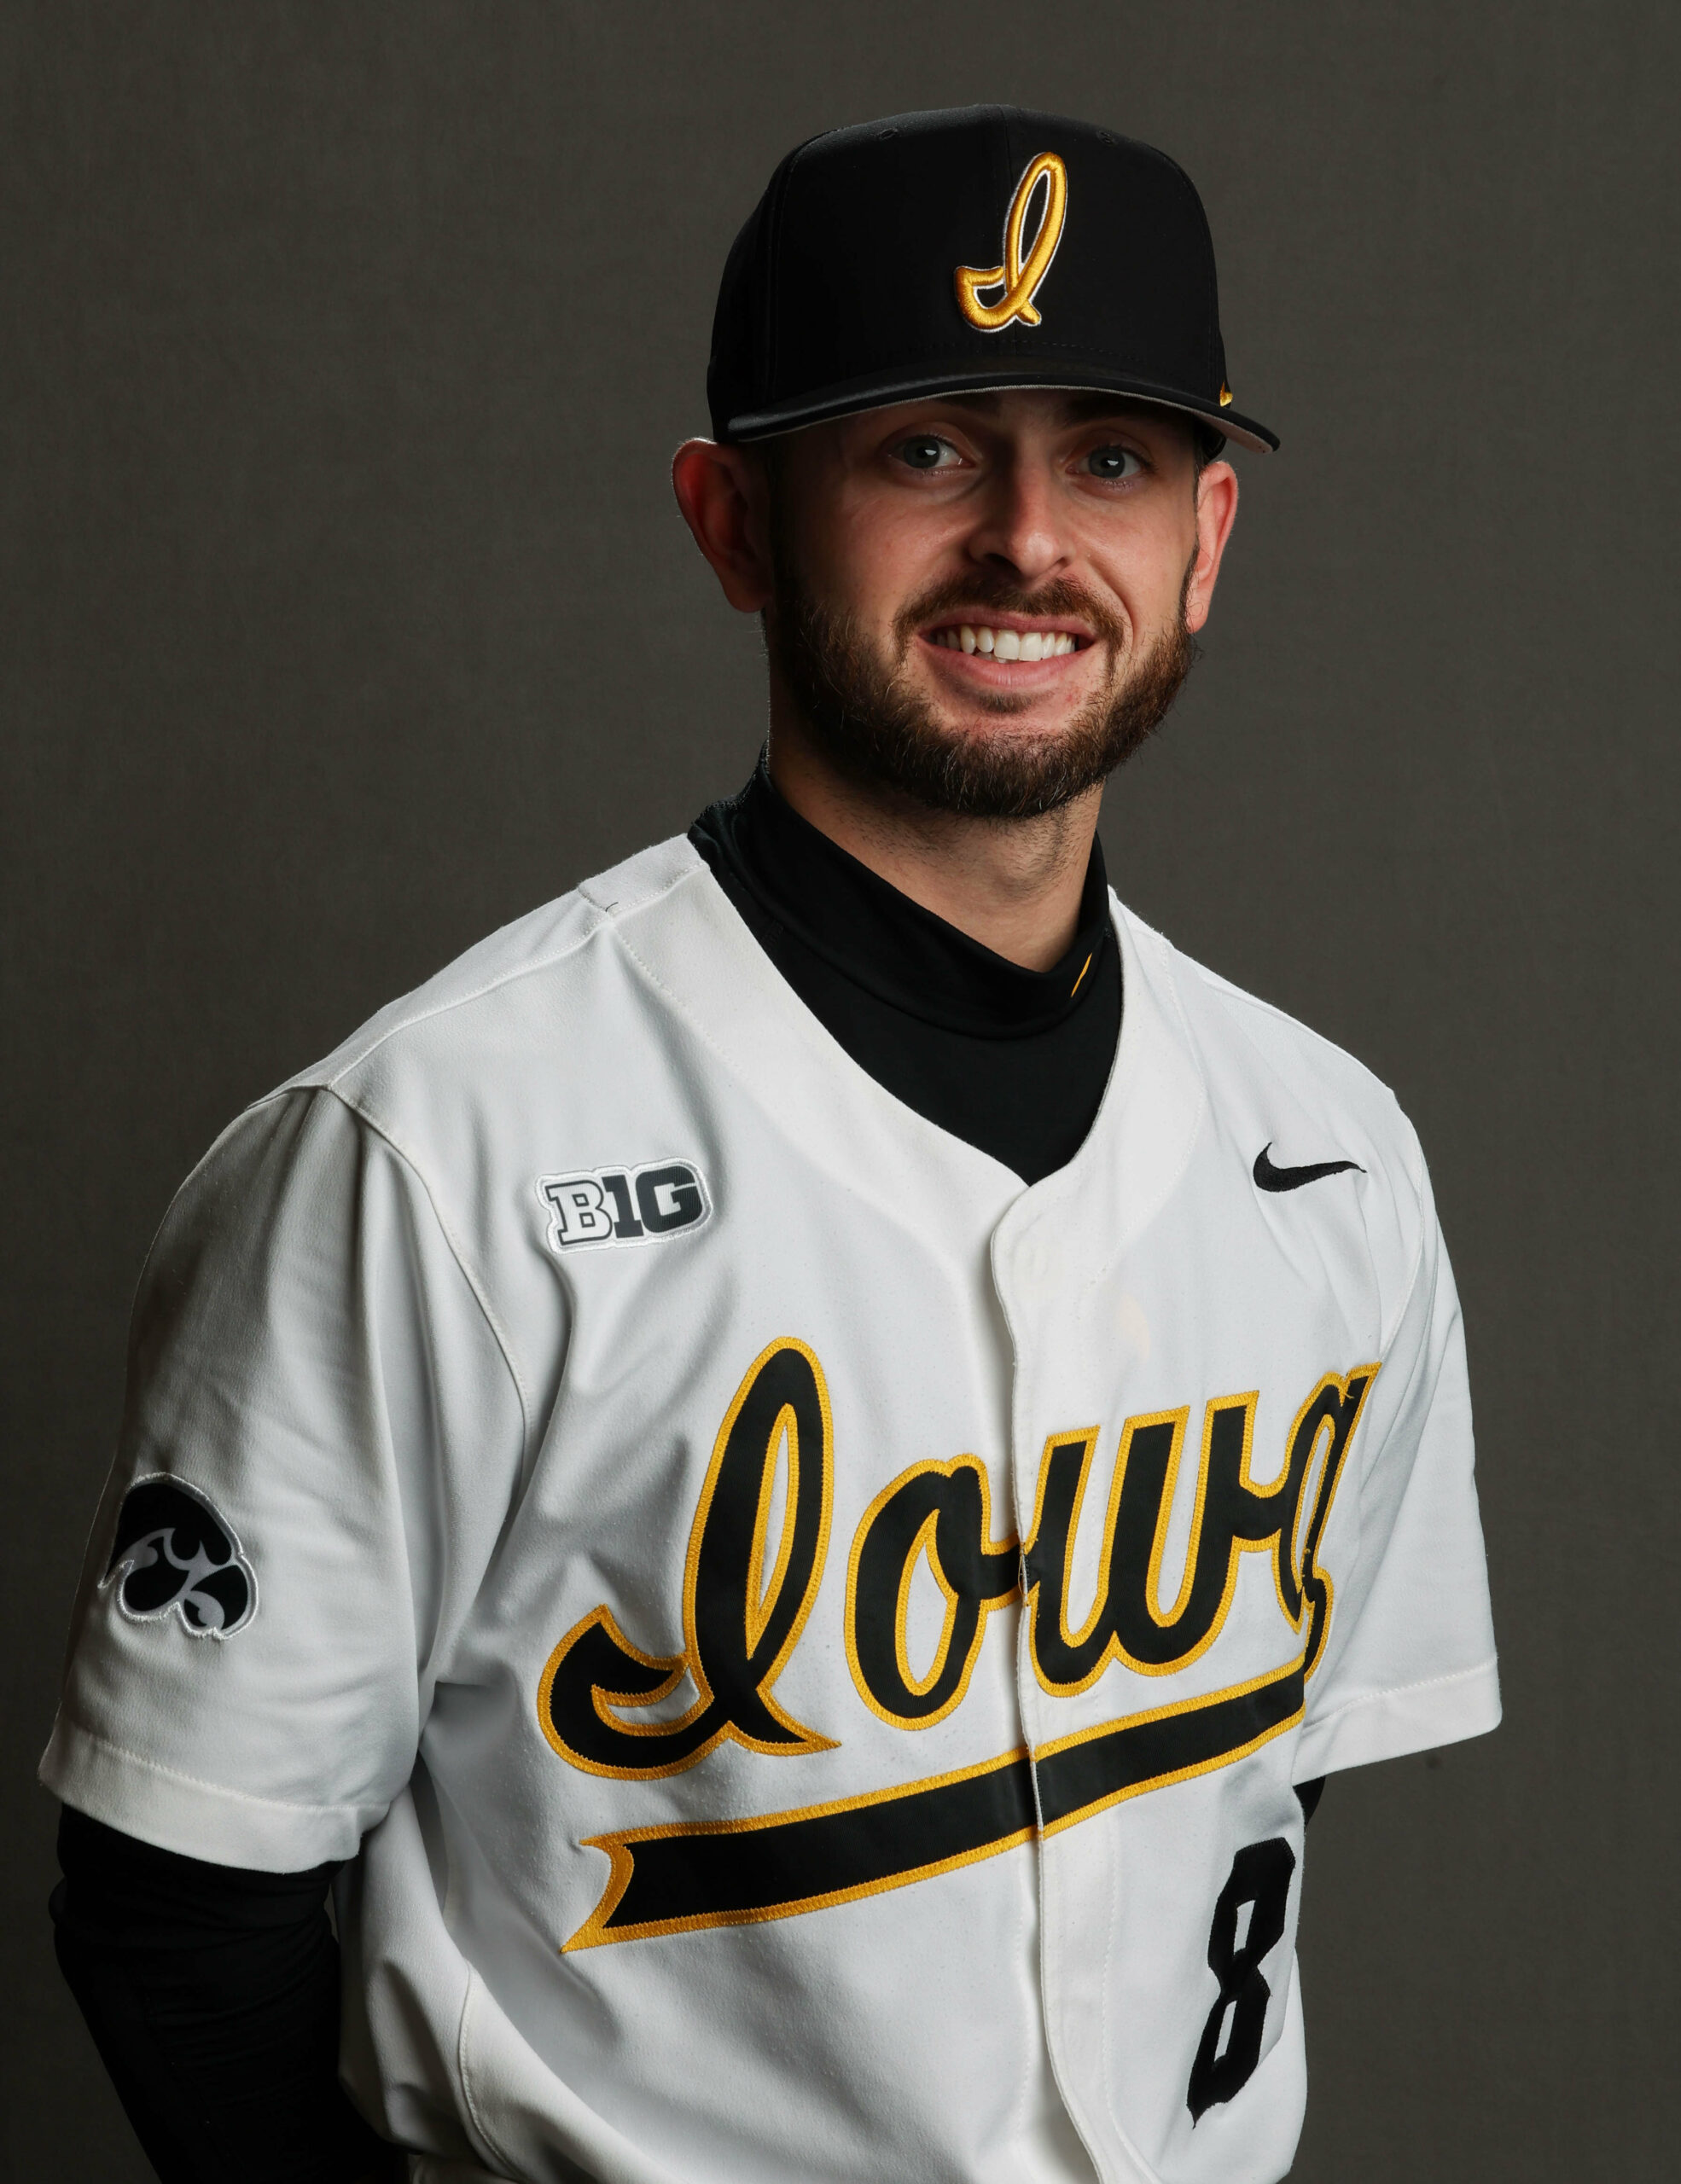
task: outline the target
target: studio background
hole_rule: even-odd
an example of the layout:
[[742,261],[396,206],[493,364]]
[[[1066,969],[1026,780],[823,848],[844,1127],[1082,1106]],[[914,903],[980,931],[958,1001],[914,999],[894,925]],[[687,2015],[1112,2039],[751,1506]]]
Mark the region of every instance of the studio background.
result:
[[1493,1739],[1335,1779],[1312,1834],[1301,1948],[1312,2089],[1296,2178],[1320,2184],[1667,2176],[1677,2082],[1673,1426],[1678,759],[1672,519],[1677,490],[1677,12],[1643,4],[998,5],[753,0],[718,6],[8,3],[0,9],[0,729],[4,744],[6,1733],[3,1961],[6,2177],[147,2177],[53,1960],[46,1914],[56,1808],[35,1786],[75,1576],[119,1416],[125,1317],[144,1250],[173,1188],[225,1119],[480,935],[690,817],[747,774],[765,718],[757,629],[725,609],[671,504],[670,450],[700,428],[711,305],[724,249],[783,149],[823,127],[917,107],[999,97],[1072,112],[1163,145],[1193,174],[1214,225],[1232,385],[1284,442],[1276,459],[1238,456],[1244,501],[1201,664],[1162,736],[1111,787],[1102,838],[1121,894],[1189,951],[1356,1051],[1394,1088],[1422,1135],[1465,1303],[1507,1722]]

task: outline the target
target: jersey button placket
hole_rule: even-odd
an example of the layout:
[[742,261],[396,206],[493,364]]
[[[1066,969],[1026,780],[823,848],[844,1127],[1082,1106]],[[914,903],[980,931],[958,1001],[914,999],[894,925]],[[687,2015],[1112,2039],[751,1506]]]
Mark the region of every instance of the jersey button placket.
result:
[[[1055,1410],[1055,1388],[1045,1365],[1056,1353],[1051,1337],[1057,1314],[1067,1307],[1067,1258],[1052,1228],[1054,1212],[1024,1228],[997,1256],[998,1286],[1014,1344],[1011,1434],[1011,1484],[1019,1540],[1027,1542],[1036,1509],[1038,1473],[1048,1413]],[[1031,1755],[1053,1734],[1043,1716],[1046,1701],[1033,1671],[1024,1603],[1016,1660],[1017,1701],[1023,1740]],[[1060,2086],[1063,2076],[1055,2031],[1056,1951],[1048,1947],[1044,1844],[1042,1835],[1033,1844],[1038,1870],[1040,1943],[1038,1971],[1045,2037]],[[1072,2106],[1071,2118],[1100,2177],[1108,2175]]]

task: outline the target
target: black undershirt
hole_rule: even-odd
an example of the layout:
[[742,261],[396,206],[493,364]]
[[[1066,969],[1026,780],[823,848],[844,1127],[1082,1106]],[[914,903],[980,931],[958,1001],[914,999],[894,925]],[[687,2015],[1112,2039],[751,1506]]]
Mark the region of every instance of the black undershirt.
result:
[[[165,2184],[342,2184],[378,2174],[390,2153],[352,2108],[338,2083],[339,1955],[323,1909],[334,1866],[281,1876],[217,1866],[143,1844],[67,1807],[58,1838],[62,1879],[51,1897],[59,1960],[147,2156]],[[708,808],[689,837],[769,959],[842,1048],[891,1094],[934,1124],[986,1153],[1031,1185],[1067,1163],[1091,1128],[1114,1062],[1122,1011],[1122,979],[1100,850],[1093,844],[1074,942],[1051,969],[1036,973],[1006,961],[910,900],[799,816],[774,790],[762,765],[741,794]],[[1310,1818],[1323,1782],[1297,1792]]]
[[391,2152],[354,2111],[338,2082],[340,1967],[324,1902],[336,1865],[281,1875],[214,1865],[136,1841],[67,1805],[61,1816],[57,1850],[63,1878],[50,1896],[58,1960],[143,2148],[162,2184],[353,2184],[354,2180],[397,2175]]
[[1085,1140],[1100,1105],[1116,1050],[1122,1004],[1120,953],[1111,921],[1101,850],[1094,840],[1073,942],[1049,971],[1028,970],[996,954],[905,897],[795,813],[773,787],[762,764],[743,791],[703,813],[689,837],[776,967],[841,1047],[885,1089],[934,1124],[987,1153],[1031,1185],[1067,1163]]

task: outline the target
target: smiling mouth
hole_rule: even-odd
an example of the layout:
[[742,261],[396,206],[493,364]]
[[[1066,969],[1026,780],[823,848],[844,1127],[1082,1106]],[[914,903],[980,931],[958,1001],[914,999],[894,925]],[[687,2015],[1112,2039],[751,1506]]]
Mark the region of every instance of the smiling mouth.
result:
[[1032,663],[1069,655],[1088,648],[1093,641],[1088,635],[1067,630],[1022,628],[963,621],[949,623],[922,632],[928,642],[941,648],[991,658],[1003,663]]

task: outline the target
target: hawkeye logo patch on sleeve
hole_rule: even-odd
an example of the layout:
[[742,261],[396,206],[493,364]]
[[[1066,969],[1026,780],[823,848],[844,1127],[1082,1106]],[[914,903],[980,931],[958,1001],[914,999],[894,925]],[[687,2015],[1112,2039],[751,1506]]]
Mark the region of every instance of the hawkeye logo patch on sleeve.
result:
[[102,1585],[117,1582],[117,1606],[131,1621],[155,1621],[176,1611],[189,1635],[227,1639],[246,1627],[256,1614],[256,1575],[230,1529],[203,1493],[177,1478],[158,1476],[139,1481],[130,1489],[121,1506],[113,1550]]
[[538,1190],[549,1211],[548,1243],[558,1254],[582,1246],[651,1242],[703,1226],[713,1211],[704,1177],[694,1163],[666,1159],[631,1169],[610,1169],[538,1178]]

